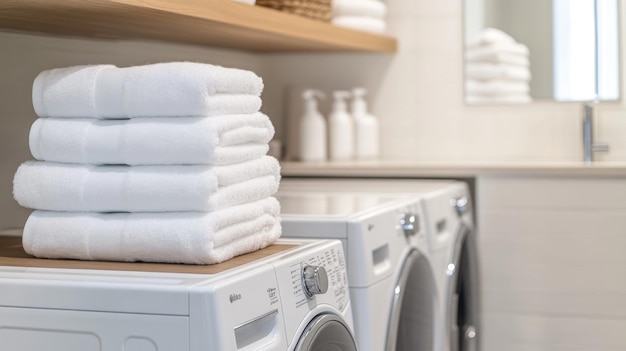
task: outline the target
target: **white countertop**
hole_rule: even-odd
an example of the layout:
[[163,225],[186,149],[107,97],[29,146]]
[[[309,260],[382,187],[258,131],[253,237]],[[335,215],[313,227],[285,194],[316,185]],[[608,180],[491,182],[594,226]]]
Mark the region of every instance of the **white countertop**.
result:
[[493,162],[485,163],[455,163],[451,162],[439,163],[427,163],[411,161],[348,161],[346,162],[281,162],[283,176],[324,176],[331,177],[335,176],[372,177],[470,177],[490,175],[527,175],[584,176],[599,176],[622,177],[626,176],[626,162],[596,162],[588,164],[581,162],[524,162],[500,163]]

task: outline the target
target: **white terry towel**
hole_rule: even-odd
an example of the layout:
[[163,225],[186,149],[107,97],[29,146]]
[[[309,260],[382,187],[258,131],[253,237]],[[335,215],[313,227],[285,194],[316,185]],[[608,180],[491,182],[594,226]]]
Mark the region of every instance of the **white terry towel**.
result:
[[344,16],[363,16],[384,19],[386,15],[387,9],[386,4],[378,0],[332,0],[332,11],[333,17]]
[[479,62],[468,62],[466,65],[466,77],[469,79],[485,80],[494,79],[505,79],[525,81],[530,81],[531,75],[529,68],[521,66],[508,64],[478,63]]
[[268,144],[274,134],[274,127],[267,116],[259,112],[254,114],[207,117],[181,117],[175,118],[157,117],[117,120],[101,120],[89,118],[39,118],[33,124],[30,131],[29,142],[31,153],[36,160],[68,163],[97,164],[156,165],[191,164],[212,164],[219,165],[236,163],[259,158],[268,152]]
[[214,213],[188,212],[146,213],[89,213],[34,211],[25,224],[22,240],[26,252],[37,257],[91,260],[139,261],[198,264],[210,264],[222,262],[235,256],[263,248],[275,242],[281,236],[281,227],[279,218],[280,206],[276,198],[271,197],[255,202],[232,207]]
[[22,164],[15,173],[13,193],[16,200],[23,207],[42,210],[92,212],[122,212],[215,211],[226,207],[253,201],[272,195],[277,191],[280,180],[280,167],[277,160],[269,155],[259,159],[225,166],[190,165],[178,166],[99,166],[55,163],[39,161],[29,161]]
[[514,38],[505,32],[501,30],[496,28],[489,27],[482,30],[477,38],[475,38],[466,44],[469,47],[476,47],[481,46],[492,45],[496,43],[507,43],[511,44],[516,42]]
[[383,20],[378,18],[363,16],[339,16],[332,18],[331,23],[338,26],[369,32],[373,33],[380,34],[384,33],[386,29],[386,22]]
[[489,96],[485,95],[467,94],[466,97],[466,102],[471,103],[527,103],[532,102],[532,98],[527,94],[523,94],[510,94]]
[[508,44],[504,45],[497,45],[486,47],[466,49],[465,58],[467,62],[480,62],[503,63],[507,63],[524,66],[529,66],[530,64],[528,48],[522,44]]
[[253,113],[259,111],[261,104],[260,95],[263,89],[262,79],[250,71],[191,62],[173,62],[123,68],[110,65],[77,66],[43,71],[36,78],[33,84],[32,95],[34,109],[39,117],[75,117],[108,118],[194,116]]
[[470,79],[466,81],[466,90],[468,94],[475,95],[483,95],[494,96],[512,94],[530,94],[529,82],[512,80],[487,80],[483,81]]

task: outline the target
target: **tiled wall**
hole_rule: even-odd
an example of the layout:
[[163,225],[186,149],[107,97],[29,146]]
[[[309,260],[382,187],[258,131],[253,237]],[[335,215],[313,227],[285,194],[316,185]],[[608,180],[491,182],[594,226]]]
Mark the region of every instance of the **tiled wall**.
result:
[[623,252],[626,242],[624,231],[626,224],[626,180],[617,178],[484,176],[479,178],[477,188],[480,257],[482,265],[484,350],[554,350],[558,351],[591,350],[615,351],[626,349],[626,343],[622,335],[626,326],[626,257]]

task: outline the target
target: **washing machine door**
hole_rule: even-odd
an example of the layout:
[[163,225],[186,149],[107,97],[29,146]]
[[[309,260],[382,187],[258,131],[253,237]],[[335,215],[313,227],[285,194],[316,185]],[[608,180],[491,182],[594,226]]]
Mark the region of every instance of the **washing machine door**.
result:
[[448,323],[451,351],[479,351],[479,328],[480,320],[479,316],[478,257],[475,234],[470,227],[461,222],[461,224],[454,248],[454,254],[447,271],[449,279],[448,294]]
[[333,314],[320,314],[313,319],[304,330],[303,334],[294,351],[357,351],[356,343],[352,333],[342,318]]
[[432,351],[434,343],[438,301],[435,277],[430,262],[427,257],[414,248],[409,254],[405,260],[400,276],[394,290],[392,308],[387,337],[386,351]]

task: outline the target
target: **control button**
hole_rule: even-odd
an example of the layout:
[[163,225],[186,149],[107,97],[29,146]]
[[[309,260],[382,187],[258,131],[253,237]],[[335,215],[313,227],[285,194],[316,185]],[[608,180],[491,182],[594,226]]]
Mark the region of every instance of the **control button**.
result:
[[419,229],[419,223],[417,215],[410,213],[404,213],[401,215],[400,224],[402,229],[405,235],[408,237],[412,236],[418,233]]
[[308,297],[311,297],[316,294],[323,294],[327,292],[328,288],[328,276],[326,271],[324,267],[320,266],[305,265],[302,271],[303,285],[305,292]]
[[467,211],[469,203],[467,196],[462,196],[451,200],[452,205],[455,209],[457,213],[457,214],[461,215],[463,214]]

